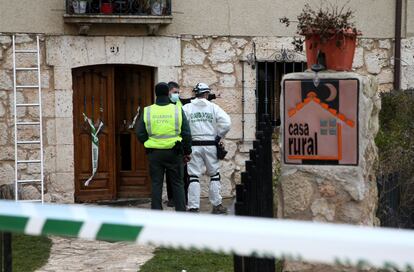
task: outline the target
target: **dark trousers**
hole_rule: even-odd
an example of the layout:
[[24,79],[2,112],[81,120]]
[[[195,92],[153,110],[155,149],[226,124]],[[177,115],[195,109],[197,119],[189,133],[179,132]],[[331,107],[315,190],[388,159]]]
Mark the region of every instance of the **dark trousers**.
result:
[[[187,168],[187,164],[185,164],[184,167],[183,179],[185,194],[186,203],[187,203],[188,197],[188,188],[189,184]],[[171,180],[167,172],[166,177],[166,183],[168,200],[172,200],[174,199],[173,194],[173,190]]]
[[186,211],[185,203],[185,199],[183,179],[183,159],[182,155],[178,155],[172,150],[153,149],[148,155],[150,172],[152,183],[152,195],[151,208],[162,210],[162,190],[165,172],[170,178],[174,198],[175,210],[178,211]]

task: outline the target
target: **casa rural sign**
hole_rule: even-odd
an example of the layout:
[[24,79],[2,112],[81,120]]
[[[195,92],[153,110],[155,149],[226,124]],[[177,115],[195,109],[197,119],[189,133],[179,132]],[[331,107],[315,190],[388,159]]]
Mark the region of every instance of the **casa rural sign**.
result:
[[358,110],[359,80],[350,78],[352,79],[322,79],[316,88],[312,79],[288,79],[284,81],[284,95],[283,99],[284,107],[284,118],[283,122],[284,136],[284,163],[289,164],[335,165],[358,165]]

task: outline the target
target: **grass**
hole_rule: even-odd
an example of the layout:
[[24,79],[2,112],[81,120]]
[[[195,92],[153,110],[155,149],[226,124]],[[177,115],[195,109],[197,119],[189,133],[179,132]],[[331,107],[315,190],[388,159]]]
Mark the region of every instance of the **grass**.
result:
[[225,255],[202,251],[190,250],[179,250],[163,248],[160,248],[155,251],[155,257],[150,260],[141,267],[140,272],[180,272],[184,270],[188,272],[233,272],[233,256],[229,255]]
[[49,257],[52,244],[52,242],[49,238],[41,236],[30,236],[19,234],[13,234],[12,239],[12,256],[13,272],[29,272],[34,271],[39,268],[43,266],[47,261]]

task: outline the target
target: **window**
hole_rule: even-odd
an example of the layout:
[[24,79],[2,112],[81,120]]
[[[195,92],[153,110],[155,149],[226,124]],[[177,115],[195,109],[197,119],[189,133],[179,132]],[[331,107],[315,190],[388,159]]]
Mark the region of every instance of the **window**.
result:
[[259,122],[259,119],[262,114],[269,114],[271,118],[273,126],[280,126],[281,122],[280,117],[280,105],[281,83],[283,75],[295,72],[303,72],[307,67],[305,62],[258,62],[256,67],[257,67],[256,73],[257,85],[256,97],[257,101],[256,116],[256,121]]
[[329,120],[327,119],[321,119],[320,122],[320,128],[321,126],[320,133],[322,135],[336,135],[337,133],[337,128],[336,119],[334,118],[330,118]]

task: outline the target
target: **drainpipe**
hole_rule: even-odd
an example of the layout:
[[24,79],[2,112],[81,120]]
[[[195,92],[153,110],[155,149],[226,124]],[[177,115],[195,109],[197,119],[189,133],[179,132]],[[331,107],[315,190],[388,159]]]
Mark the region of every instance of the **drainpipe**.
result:
[[244,72],[245,62],[243,61],[241,62],[242,66],[242,121],[241,119],[242,125],[242,142],[244,142],[245,135],[245,128],[244,130],[245,124],[245,89],[245,77]]
[[402,0],[396,0],[395,27],[395,37],[394,58],[394,89],[398,91],[401,87],[401,42],[402,12]]

